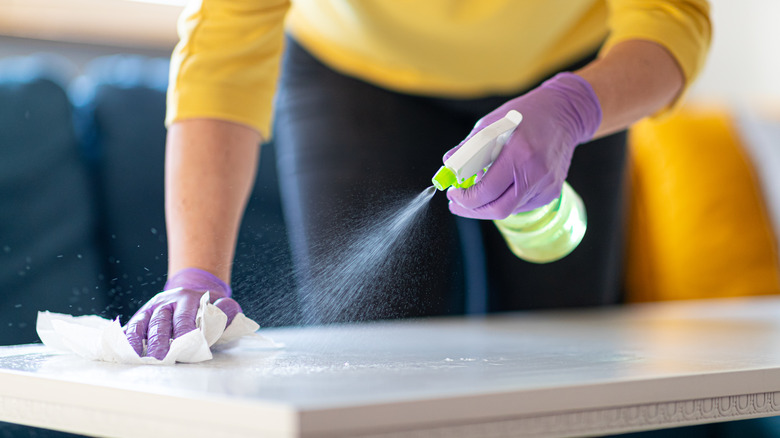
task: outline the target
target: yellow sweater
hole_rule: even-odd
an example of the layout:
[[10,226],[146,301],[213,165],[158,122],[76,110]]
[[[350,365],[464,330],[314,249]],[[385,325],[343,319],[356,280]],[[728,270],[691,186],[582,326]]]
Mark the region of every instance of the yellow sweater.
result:
[[193,0],[184,11],[179,22],[180,41],[172,57],[166,124],[182,119],[202,117],[222,119],[250,125],[268,139],[285,29],[323,63],[338,71],[392,90],[413,94],[466,98],[509,93],[523,88],[604,44],[602,53],[616,43],[629,39],[644,39],[660,43],[675,56],[689,84],[702,67],[710,38],[709,6],[706,0],[296,0]]

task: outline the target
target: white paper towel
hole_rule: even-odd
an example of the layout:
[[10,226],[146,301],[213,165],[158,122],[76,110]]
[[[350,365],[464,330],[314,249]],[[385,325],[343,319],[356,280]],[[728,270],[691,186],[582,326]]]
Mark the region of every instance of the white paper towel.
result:
[[227,317],[219,308],[210,303],[208,292],[202,296],[196,320],[197,329],[171,341],[169,352],[162,361],[151,357],[141,357],[134,351],[126,337],[118,319],[112,321],[93,315],[76,317],[69,315],[47,312],[39,312],[37,320],[37,332],[42,342],[53,349],[76,354],[87,359],[126,364],[154,364],[171,365],[176,362],[193,363],[212,359],[211,346],[229,346],[237,341],[251,337],[255,347],[279,348],[283,346],[255,333],[259,325],[241,313],[236,316],[229,327],[225,328]]

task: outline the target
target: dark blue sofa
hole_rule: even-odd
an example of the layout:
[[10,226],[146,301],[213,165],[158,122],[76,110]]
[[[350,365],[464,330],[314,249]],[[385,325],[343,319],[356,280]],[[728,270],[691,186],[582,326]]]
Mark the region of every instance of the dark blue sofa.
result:
[[[134,56],[114,56],[95,59],[79,74],[62,58],[37,55],[0,60],[0,298],[0,345],[36,342],[35,319],[38,310],[76,314],[99,314],[111,318],[121,315],[123,323],[147,299],[161,290],[165,282],[167,260],[163,203],[163,189],[165,88],[167,84],[167,61]],[[234,291],[248,315],[265,325],[292,324],[295,320],[279,314],[294,299],[287,242],[278,195],[273,144],[262,148],[261,167],[240,233],[233,278]]]

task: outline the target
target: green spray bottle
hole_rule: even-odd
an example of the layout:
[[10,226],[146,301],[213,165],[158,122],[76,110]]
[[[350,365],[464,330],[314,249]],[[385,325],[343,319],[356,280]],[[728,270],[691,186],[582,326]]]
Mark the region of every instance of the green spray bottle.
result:
[[[580,196],[564,181],[561,196],[546,205],[527,212],[518,213],[494,222],[506,241],[511,251],[520,258],[535,263],[546,263],[558,260],[566,256],[578,246],[584,236],[587,225],[585,208]],[[515,129],[522,122],[522,114],[512,109],[502,118],[483,129],[468,140],[451,156],[445,162],[432,179],[433,185],[439,190],[445,190],[450,187],[467,188],[473,185],[478,172],[482,170],[487,171]]]

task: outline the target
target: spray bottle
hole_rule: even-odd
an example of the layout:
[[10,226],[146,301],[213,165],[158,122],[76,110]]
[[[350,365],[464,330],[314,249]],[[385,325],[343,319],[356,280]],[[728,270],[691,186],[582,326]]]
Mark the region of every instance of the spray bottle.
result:
[[[522,212],[494,222],[506,241],[511,251],[517,256],[527,261],[538,263],[547,263],[563,258],[576,248],[582,240],[587,226],[587,222],[584,204],[579,196],[565,181],[560,196],[546,205],[527,212]],[[479,170],[487,171],[515,129],[522,122],[522,114],[512,109],[504,117],[484,128],[468,140],[450,157],[444,163],[431,180],[438,190],[445,190],[449,187],[467,188],[473,185]]]

